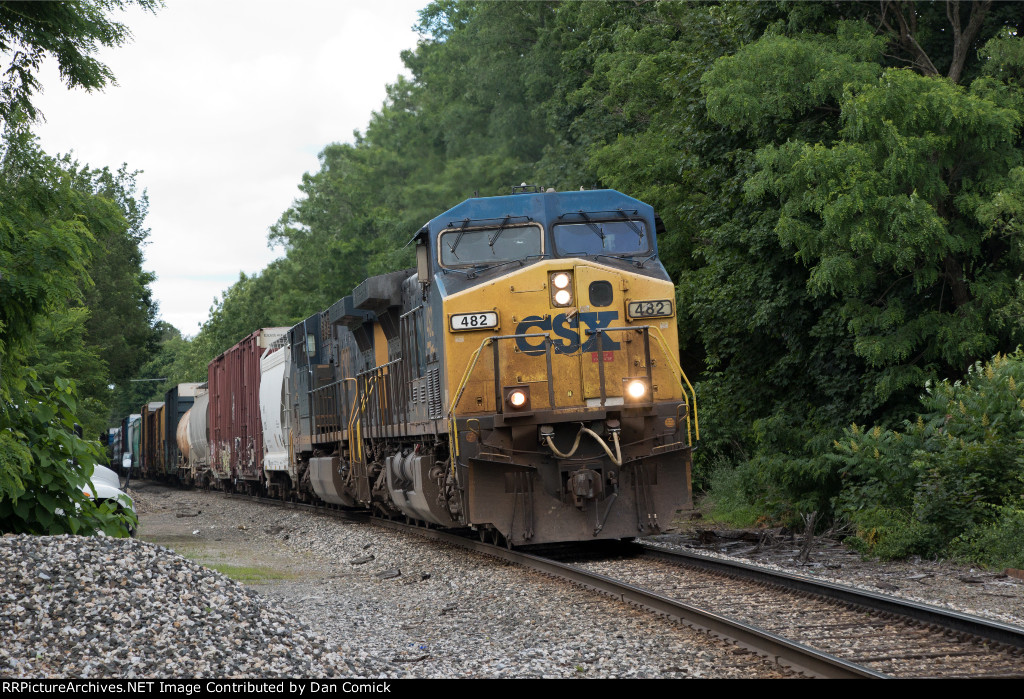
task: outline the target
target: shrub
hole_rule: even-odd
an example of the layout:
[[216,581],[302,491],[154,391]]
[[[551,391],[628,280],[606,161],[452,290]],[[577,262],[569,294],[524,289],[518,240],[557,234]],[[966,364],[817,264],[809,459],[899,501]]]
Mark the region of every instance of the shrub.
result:
[[953,555],[962,560],[994,568],[1011,568],[1024,569],[1024,539],[1021,534],[1024,530],[1024,509],[1009,507],[993,508],[994,514],[990,521],[976,525],[956,538],[950,546]]
[[10,385],[0,400],[0,532],[39,534],[90,534],[100,531],[117,536],[128,536],[128,527],[138,523],[131,512],[120,512],[106,502],[98,504],[84,495],[83,490],[103,456],[100,444],[78,438],[74,430],[77,399],[73,382],[57,378],[54,388],[44,388],[30,370],[24,379],[10,378]]
[[971,366],[965,380],[928,385],[921,401],[924,410],[915,422],[906,422],[902,432],[874,428],[867,430],[853,425],[835,445],[834,461],[845,484],[836,500],[837,508],[860,528],[873,534],[857,537],[864,551],[878,555],[899,556],[901,551],[930,555],[950,552],[955,539],[960,555],[982,561],[986,541],[996,546],[1012,509],[1024,491],[1024,458],[1021,447],[1024,442],[1024,354],[1019,350],[1010,356],[997,355],[991,361]]

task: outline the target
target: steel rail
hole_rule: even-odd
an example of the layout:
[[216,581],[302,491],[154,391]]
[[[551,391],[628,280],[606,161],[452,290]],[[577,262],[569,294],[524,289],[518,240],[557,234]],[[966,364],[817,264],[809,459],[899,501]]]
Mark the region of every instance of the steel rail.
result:
[[638,542],[637,545],[644,555],[698,567],[715,572],[782,587],[796,591],[822,596],[834,600],[863,607],[877,612],[908,617],[922,623],[939,626],[956,632],[968,634],[999,643],[1024,649],[1024,628],[1019,627],[909,600],[905,600],[782,571],[768,569],[736,561],[719,559],[692,552],[666,549],[661,546]]
[[[257,500],[274,505],[309,510],[347,519],[356,520],[446,543],[518,565],[601,592],[619,600],[675,620],[729,642],[795,671],[821,678],[886,678],[890,676],[753,626],[557,560],[477,541],[461,534],[334,508],[263,498]],[[657,558],[671,562],[830,599],[884,614],[897,615],[933,626],[1024,649],[1024,628],[1014,626],[920,603],[891,597],[799,575],[636,541],[632,547],[644,557]]]
[[412,526],[402,522],[372,518],[371,523],[396,530],[405,531],[487,555],[599,591],[627,603],[650,610],[727,641],[732,642],[758,655],[772,660],[780,665],[811,676],[836,679],[865,678],[884,678],[888,676],[752,626],[596,573],[550,559],[472,540],[446,531]]

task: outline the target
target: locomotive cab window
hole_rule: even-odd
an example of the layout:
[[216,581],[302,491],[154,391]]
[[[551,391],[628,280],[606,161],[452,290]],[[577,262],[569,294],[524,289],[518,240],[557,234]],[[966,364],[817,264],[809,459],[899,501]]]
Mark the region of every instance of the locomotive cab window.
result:
[[499,227],[464,229],[449,229],[442,232],[439,239],[439,246],[441,263],[447,267],[479,266],[525,259],[543,254],[543,241],[540,227],[532,224]]
[[590,221],[554,225],[553,229],[556,252],[561,257],[576,255],[630,255],[647,253],[651,250],[650,239],[646,224],[639,220],[617,220],[615,221]]

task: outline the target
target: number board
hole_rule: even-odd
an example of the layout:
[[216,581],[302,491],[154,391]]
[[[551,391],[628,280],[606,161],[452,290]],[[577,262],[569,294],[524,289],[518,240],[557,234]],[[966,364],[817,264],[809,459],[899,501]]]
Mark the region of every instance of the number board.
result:
[[496,328],[498,325],[498,314],[492,311],[486,312],[459,314],[454,314],[450,316],[450,327],[452,331],[467,331]]
[[671,300],[654,300],[652,301],[630,301],[627,307],[627,311],[630,318],[664,317],[673,315],[673,308]]

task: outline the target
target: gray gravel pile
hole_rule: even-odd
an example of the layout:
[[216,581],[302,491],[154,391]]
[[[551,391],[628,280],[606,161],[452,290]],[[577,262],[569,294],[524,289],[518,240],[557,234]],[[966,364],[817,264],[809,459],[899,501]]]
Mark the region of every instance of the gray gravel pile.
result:
[[5,535],[0,542],[0,676],[25,678],[242,677],[333,677],[338,666],[350,669],[336,653],[328,652],[325,642],[287,613],[268,605],[262,597],[218,573],[194,564],[166,548],[136,540],[65,536],[41,537]]

